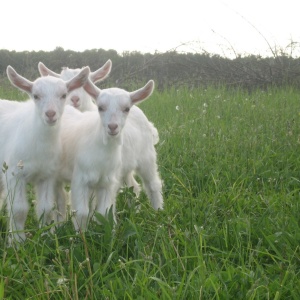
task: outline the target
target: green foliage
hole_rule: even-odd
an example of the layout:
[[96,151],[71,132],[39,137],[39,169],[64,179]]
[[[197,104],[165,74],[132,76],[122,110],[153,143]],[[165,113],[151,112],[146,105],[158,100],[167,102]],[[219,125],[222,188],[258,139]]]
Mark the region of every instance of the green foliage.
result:
[[26,230],[30,233],[26,242],[18,247],[7,247],[6,219],[4,215],[0,219],[2,231],[0,239],[0,299],[191,299],[300,299],[300,222],[300,179],[299,175],[300,115],[299,93],[292,88],[273,88],[263,91],[257,90],[250,93],[240,90],[207,87],[207,89],[172,89],[154,93],[152,97],[140,105],[150,120],[154,122],[160,133],[160,141],[157,147],[160,173],[164,181],[165,210],[156,212],[152,209],[144,194],[137,200],[131,189],[125,189],[118,195],[117,212],[118,223],[114,226],[112,216],[106,219],[99,215],[94,216],[101,223],[91,222],[88,232],[76,234],[70,221],[58,228],[54,235],[49,233],[49,228],[39,228],[32,212],[26,224]]
[[51,69],[59,73],[62,67],[79,68],[89,65],[93,72],[103,65],[108,59],[112,59],[113,67],[109,77],[104,81],[100,83],[100,87],[111,87],[112,85],[129,90],[134,87],[140,87],[150,79],[154,79],[159,90],[166,88],[188,86],[193,88],[224,85],[247,88],[251,90],[276,86],[292,85],[299,88],[300,57],[293,57],[295,44],[292,44],[284,50],[278,48],[272,51],[273,57],[264,57],[252,55],[243,56],[239,55],[232,59],[213,54],[203,53],[179,53],[175,51],[171,51],[164,53],[154,53],[126,52],[119,54],[114,50],[93,49],[77,52],[58,47],[54,50],[49,52],[41,51],[30,51],[19,52],[0,49],[0,82],[6,80],[5,72],[8,65],[13,66],[20,74],[34,81],[39,75],[37,66],[40,61],[44,63]]

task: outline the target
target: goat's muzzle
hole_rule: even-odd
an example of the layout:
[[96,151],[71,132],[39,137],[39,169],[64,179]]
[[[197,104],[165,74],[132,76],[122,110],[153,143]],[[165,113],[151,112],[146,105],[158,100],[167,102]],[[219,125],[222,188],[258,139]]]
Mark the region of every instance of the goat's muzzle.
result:
[[109,131],[108,129],[108,134],[112,136],[118,135],[119,131],[118,128],[118,124],[114,123],[110,123],[109,125],[108,123],[108,127]]
[[54,110],[49,110],[45,112],[46,118],[46,120],[47,124],[52,125],[53,125],[57,122],[56,113]]

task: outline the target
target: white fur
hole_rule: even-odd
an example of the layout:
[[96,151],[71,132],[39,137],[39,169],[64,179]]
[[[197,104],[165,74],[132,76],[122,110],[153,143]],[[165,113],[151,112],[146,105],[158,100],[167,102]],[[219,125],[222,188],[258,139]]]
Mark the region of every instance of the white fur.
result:
[[[123,177],[122,182],[126,183],[127,187],[132,187],[136,195],[139,196],[141,189],[139,183],[135,180],[134,175],[139,166],[139,163],[145,160],[145,158],[141,159],[138,157],[144,154],[144,150],[140,145],[147,145],[150,136],[137,133],[138,138],[133,141],[130,137],[130,129],[125,129],[126,135],[125,142],[123,157],[127,158],[123,162]],[[71,105],[82,112],[89,111],[98,111],[98,107],[93,99],[82,87],[75,90],[70,93],[67,98],[67,104]],[[145,126],[150,128],[152,133],[152,139],[154,145],[158,143],[159,139],[159,134],[153,123],[148,120],[141,109],[137,106],[133,105],[128,116],[129,124],[134,124],[136,128]],[[72,69],[65,67],[60,74],[56,73],[49,69],[45,65],[41,64],[39,66],[39,71],[42,76],[49,75],[62,78],[62,79],[66,80],[79,73],[80,69]],[[93,83],[101,81],[107,77],[110,73],[112,64],[109,59],[102,67],[95,71],[90,73],[89,78]],[[129,146],[125,144],[130,143]],[[135,153],[134,157],[131,156]],[[139,152],[141,149],[143,152]]]
[[0,160],[1,166],[7,165],[5,172],[1,172],[0,188],[7,205],[9,220],[9,229],[12,235],[12,240],[20,241],[25,239],[24,226],[29,208],[28,202],[26,198],[26,185],[29,181],[34,184],[36,189],[37,207],[36,207],[38,218],[42,219],[42,224],[49,224],[53,219],[53,208],[55,201],[55,176],[59,166],[61,149],[60,136],[60,123],[68,93],[84,84],[88,77],[89,67],[84,68],[76,77],[67,81],[49,76],[37,79],[32,82],[19,75],[12,67],[8,66],[7,71],[8,78],[14,86],[28,93],[30,100],[23,102],[0,100],[0,138],[1,142],[0,153]]
[[[153,81],[149,81],[142,89],[130,93],[118,88],[99,90],[91,81],[87,81],[85,88],[94,98],[99,108],[99,112],[93,111],[83,113],[67,105],[62,120],[62,128],[61,135],[63,143],[63,162],[61,166],[59,183],[66,180],[71,181],[71,201],[72,209],[75,213],[74,222],[75,229],[86,229],[90,213],[89,206],[89,198],[93,190],[96,200],[95,210],[103,215],[107,215],[107,211],[112,205],[114,213],[116,195],[120,185],[120,179],[124,173],[128,174],[131,170],[136,169],[142,177],[144,182],[146,191],[155,209],[162,208],[163,202],[161,191],[161,181],[158,175],[156,161],[156,154],[152,138],[152,132],[147,119],[143,113],[129,119],[130,109],[134,104],[142,101],[151,95],[154,87]],[[125,160],[127,168],[123,169]],[[61,184],[60,191],[63,188]]]

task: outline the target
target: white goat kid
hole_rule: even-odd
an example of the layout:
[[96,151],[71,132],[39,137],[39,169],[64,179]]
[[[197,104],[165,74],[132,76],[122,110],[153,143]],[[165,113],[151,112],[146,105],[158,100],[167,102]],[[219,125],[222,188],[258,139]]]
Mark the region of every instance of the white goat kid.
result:
[[[36,79],[34,83],[19,75],[12,67],[7,66],[7,75],[12,84],[29,95],[31,99],[25,102],[16,102],[0,101],[0,139],[2,143],[0,149],[0,162],[5,168],[5,172],[1,172],[1,182],[0,186],[3,190],[9,218],[9,229],[12,235],[10,241],[20,241],[25,240],[24,226],[29,209],[29,205],[26,196],[26,185],[29,181],[35,185],[36,191],[37,205],[36,209],[38,218],[42,220],[42,224],[48,224],[53,221],[53,210],[56,197],[55,193],[56,173],[60,164],[61,141],[60,136],[60,123],[68,93],[84,84],[89,76],[89,67],[85,68],[75,77],[67,81],[49,76]],[[64,219],[62,207],[58,207],[62,215],[57,218]]]
[[155,129],[157,136],[154,138],[154,126],[148,120],[144,113],[135,105],[148,98],[152,93],[154,89],[154,81],[150,80],[144,88],[130,93],[118,88],[113,88],[105,90],[98,89],[94,84],[89,81],[84,85],[84,89],[95,99],[104,128],[108,129],[108,134],[116,136],[122,135],[122,164],[121,179],[131,175],[134,169],[141,178],[145,191],[152,204],[155,209],[163,209],[162,187],[162,183],[158,173],[156,151],[154,145],[156,141],[154,141],[158,136],[157,130]]
[[[68,104],[83,112],[86,111],[97,111],[98,109],[95,103],[88,94],[84,91],[83,87],[82,87],[75,90],[68,94],[66,104]],[[78,68],[76,69],[71,69],[67,67],[63,68],[60,74],[57,73],[49,69],[43,64],[40,63],[38,67],[39,67],[39,71],[42,76],[48,76],[48,75],[63,79],[64,80],[68,80],[78,74],[82,70]],[[90,72],[89,78],[93,83],[102,81],[107,78],[111,71],[112,63],[109,59],[103,66],[94,72]]]
[[[136,158],[130,159],[130,153],[136,153],[134,146],[136,144],[138,145],[137,149],[141,149],[139,145],[148,143],[149,139],[152,140],[154,145],[158,143],[159,139],[159,134],[153,123],[147,120],[148,124],[146,126],[146,117],[141,109],[133,104],[127,119],[134,121],[133,122],[137,127],[150,126],[152,133],[152,138],[148,136],[145,136],[145,141],[140,140],[144,135],[139,136],[137,141],[128,138],[124,140],[131,144],[124,146],[124,153],[129,149],[128,154],[125,153],[126,160],[133,163],[126,163],[125,161],[122,181],[129,187],[133,187],[133,190],[137,197],[139,196],[141,189],[139,184],[134,177],[135,170],[139,161],[145,160],[145,157],[141,160]],[[98,107],[95,102],[95,101],[82,87],[73,91],[67,96],[67,104],[68,104],[83,112],[88,111],[98,111]],[[56,77],[64,79],[68,79],[78,73],[80,69],[63,68],[61,74],[56,73],[49,69],[45,65],[41,64],[39,66],[39,71],[42,76],[50,75]],[[94,83],[101,81],[107,77],[111,70],[112,65],[111,60],[108,60],[102,67],[95,71],[90,73],[89,79]],[[124,130],[127,132],[126,125]],[[130,133],[124,135],[130,136]],[[142,155],[142,153],[137,153],[138,155]],[[139,126],[139,119],[141,123]]]
[[[120,185],[120,180],[122,164],[123,140],[133,138],[145,129],[151,137],[150,127],[133,129],[130,136],[124,137],[123,128],[129,120],[127,119],[131,106],[144,100],[150,96],[153,90],[154,85],[153,81],[149,81],[144,87],[134,92],[129,93],[121,89],[115,88],[101,90],[96,87],[92,82],[88,80],[84,88],[94,97],[99,108],[99,113],[94,111],[82,113],[67,105],[62,120],[62,130],[61,135],[64,147],[63,150],[64,156],[60,174],[62,180],[71,180],[71,202],[72,210],[75,214],[73,221],[76,230],[85,230],[90,216],[93,212],[89,208],[89,198],[92,190],[94,193],[96,202],[95,205],[95,210],[99,213],[105,216],[112,206],[114,216],[116,195]],[[155,208],[162,207],[162,200],[161,191],[160,189],[155,199]],[[144,167],[149,173],[149,168],[153,168],[156,173],[156,164],[154,167],[149,165]],[[141,150],[137,149],[133,152]]]

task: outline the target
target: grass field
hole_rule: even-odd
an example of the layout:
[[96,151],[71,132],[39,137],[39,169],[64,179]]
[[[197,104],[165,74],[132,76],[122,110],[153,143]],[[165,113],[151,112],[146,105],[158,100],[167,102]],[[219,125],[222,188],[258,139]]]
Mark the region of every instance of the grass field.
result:
[[[300,113],[300,92],[290,88],[273,88],[267,91],[255,91],[250,94],[244,91],[221,88],[207,88],[194,90],[182,89],[157,92],[147,101],[141,104],[142,109],[159,130],[161,140],[157,146],[160,173],[164,181],[165,211],[154,212],[144,194],[137,200],[131,190],[126,189],[117,197],[118,224],[114,227],[111,217],[104,221],[99,215],[102,225],[91,223],[88,232],[76,236],[70,221],[59,228],[54,235],[48,233],[49,228],[39,228],[32,209],[26,225],[29,239],[17,249],[7,247],[6,217],[2,213],[0,217],[0,299],[211,299],[300,299]],[[0,98],[9,98],[11,94],[2,92]],[[134,205],[129,208],[127,203],[132,200]],[[29,190],[30,199],[35,198]]]

